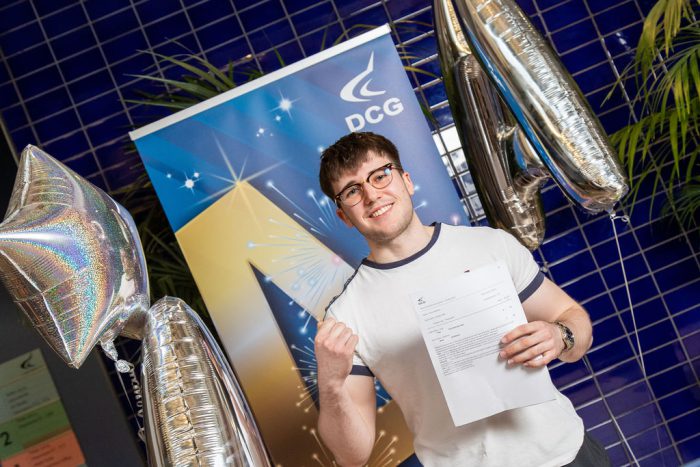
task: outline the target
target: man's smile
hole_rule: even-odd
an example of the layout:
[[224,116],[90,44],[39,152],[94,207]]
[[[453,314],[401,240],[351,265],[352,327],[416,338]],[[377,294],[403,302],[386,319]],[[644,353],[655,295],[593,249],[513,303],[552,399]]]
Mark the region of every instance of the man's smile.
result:
[[385,205],[375,210],[371,213],[369,217],[371,218],[375,218],[380,216],[384,214],[390,210],[393,206],[393,202],[389,204]]

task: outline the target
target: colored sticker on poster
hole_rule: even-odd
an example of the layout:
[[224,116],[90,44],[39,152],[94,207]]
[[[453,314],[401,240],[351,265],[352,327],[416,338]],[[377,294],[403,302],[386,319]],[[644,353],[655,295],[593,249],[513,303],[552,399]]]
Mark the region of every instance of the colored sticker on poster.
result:
[[85,466],[85,460],[83,454],[40,350],[37,349],[0,364],[0,465],[23,467],[43,466],[64,467]]

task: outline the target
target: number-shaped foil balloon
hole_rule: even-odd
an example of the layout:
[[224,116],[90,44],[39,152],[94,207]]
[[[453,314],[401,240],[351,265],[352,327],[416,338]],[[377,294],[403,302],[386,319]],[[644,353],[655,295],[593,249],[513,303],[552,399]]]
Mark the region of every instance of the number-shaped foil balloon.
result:
[[492,226],[507,230],[530,249],[538,248],[544,237],[544,216],[538,188],[548,177],[548,173],[488,78],[467,45],[451,3],[439,1],[435,5],[435,24],[444,83],[447,90],[454,119],[467,159],[473,180],[486,214]]
[[[609,211],[628,191],[625,178],[603,129],[574,82],[552,50],[513,0],[435,0],[434,8],[441,63],[451,107],[467,158],[488,217],[497,226],[509,230],[531,249],[539,245],[543,236],[538,230],[542,224],[537,189],[547,171],[571,200],[590,212]],[[481,74],[487,75],[501,98],[496,100],[494,91],[482,79]],[[511,120],[516,120],[520,128],[512,129]],[[475,71],[477,60],[482,72]]]

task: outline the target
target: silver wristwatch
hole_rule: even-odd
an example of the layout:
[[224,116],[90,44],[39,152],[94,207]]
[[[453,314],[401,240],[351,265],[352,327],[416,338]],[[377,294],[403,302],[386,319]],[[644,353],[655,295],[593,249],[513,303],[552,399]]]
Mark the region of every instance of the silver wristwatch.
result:
[[565,345],[564,351],[568,351],[574,347],[575,341],[574,335],[570,328],[564,324],[558,321],[553,322],[558,326],[561,333],[562,339]]

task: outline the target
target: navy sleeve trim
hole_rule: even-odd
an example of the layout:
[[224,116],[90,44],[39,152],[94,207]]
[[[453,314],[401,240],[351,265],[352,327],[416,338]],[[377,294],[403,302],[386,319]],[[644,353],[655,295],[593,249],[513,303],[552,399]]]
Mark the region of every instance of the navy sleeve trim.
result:
[[350,373],[351,375],[355,375],[366,376],[374,377],[373,373],[368,367],[360,365],[353,365],[352,369]]
[[545,277],[543,273],[540,271],[525,289],[518,294],[519,299],[521,303],[531,296],[540,286],[543,282]]
[[354,271],[352,275],[346,280],[342,289],[337,295],[333,297],[329,303],[325,308],[323,318],[323,320],[325,320],[329,309],[338,298],[343,294],[350,283],[354,278],[358,272],[359,270],[359,265]]

